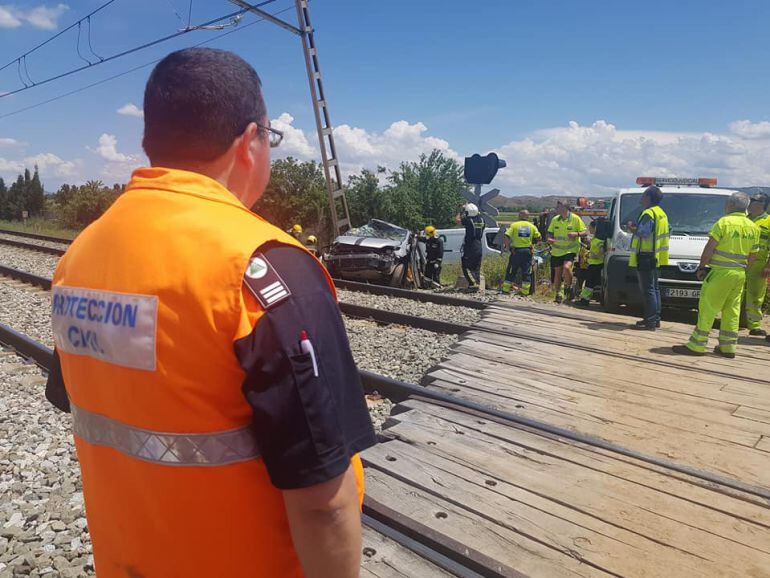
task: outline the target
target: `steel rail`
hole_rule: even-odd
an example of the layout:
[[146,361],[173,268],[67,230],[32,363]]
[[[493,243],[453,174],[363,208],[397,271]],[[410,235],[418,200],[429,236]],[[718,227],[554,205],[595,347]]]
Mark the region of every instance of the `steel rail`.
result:
[[[341,302],[339,306],[343,314],[352,317],[367,319],[386,324],[398,324],[439,333],[459,334],[474,328],[469,326],[416,316],[409,315]],[[0,265],[0,275],[16,279],[28,284],[50,290],[52,285],[51,279],[23,271]]]
[[71,239],[60,238],[56,237],[39,234],[24,232],[2,229],[0,229],[0,234],[10,235],[40,240],[68,245],[72,243]]
[[[425,542],[420,540],[420,536],[412,533],[408,535],[401,529],[387,525],[388,517],[375,513],[377,519],[365,514],[361,515],[363,523],[426,560],[456,576],[463,578],[481,578],[490,574],[478,574],[467,566],[474,561],[467,558],[460,552],[437,551]],[[33,361],[45,371],[50,371],[52,367],[54,358],[52,350],[40,343],[4,324],[0,324],[0,344],[11,348],[24,358]]]
[[452,334],[460,334],[473,329],[472,326],[458,324],[422,317],[398,313],[389,311],[342,302],[339,302],[339,306],[342,313],[350,317],[368,319],[379,323],[390,324],[397,324],[439,333]]
[[62,256],[65,252],[65,250],[51,247],[18,241],[2,238],[0,238],[0,244],[34,251],[58,256]]
[[488,304],[476,300],[468,299],[434,293],[429,291],[416,291],[393,287],[342,280],[338,279],[334,279],[334,283],[337,288],[345,290],[369,293],[375,295],[382,295],[408,299],[417,301],[434,303],[444,305],[461,306],[481,310],[486,309]]
[[52,285],[51,279],[46,278],[12,268],[0,265],[0,276],[3,276],[19,280],[25,283],[39,287],[46,290],[50,290]]
[[[365,370],[358,370],[366,393],[376,392],[395,402],[400,402],[412,397],[423,398],[456,409],[464,410],[493,417],[507,424],[515,424],[602,449],[709,482],[727,487],[765,499],[770,506],[770,490],[727,477],[705,471],[624,447],[620,445],[594,436],[572,431],[518,414],[498,409],[429,389],[430,380],[423,386],[403,382]],[[436,321],[377,310],[372,310],[378,314],[422,320],[428,322]],[[510,333],[484,329],[479,330],[504,335],[511,335]],[[0,324],[0,342],[2,342],[6,327]],[[31,277],[36,277],[41,281],[51,281],[44,278],[26,274]],[[16,339],[12,333],[8,335],[11,340]],[[539,341],[550,342],[544,339]]]

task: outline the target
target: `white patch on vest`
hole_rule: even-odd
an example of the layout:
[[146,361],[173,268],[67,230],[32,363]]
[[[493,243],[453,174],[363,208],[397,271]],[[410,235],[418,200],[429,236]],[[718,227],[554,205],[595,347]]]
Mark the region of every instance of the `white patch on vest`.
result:
[[156,368],[156,349],[158,297],[154,296],[99,291],[58,285],[52,289],[52,323],[56,349],[70,354],[87,356],[116,365],[153,372]]
[[246,274],[249,278],[256,279],[260,279],[264,277],[268,272],[268,265],[265,260],[259,257],[254,257],[250,262]]

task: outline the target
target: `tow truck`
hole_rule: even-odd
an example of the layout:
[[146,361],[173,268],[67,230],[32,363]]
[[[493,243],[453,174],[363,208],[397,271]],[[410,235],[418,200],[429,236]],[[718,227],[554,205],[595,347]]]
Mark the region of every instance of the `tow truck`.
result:
[[662,305],[685,308],[697,307],[701,284],[695,277],[701,254],[708,240],[708,233],[713,225],[724,213],[725,203],[734,190],[717,188],[717,178],[704,178],[639,177],[636,181],[637,187],[621,189],[612,201],[608,219],[599,225],[597,235],[608,242],[602,281],[601,301],[607,311],[617,311],[622,306],[641,307],[642,301],[635,270],[628,267],[632,234],[627,226],[629,222],[636,223],[641,211],[640,199],[647,186],[656,185],[661,189],[664,197],[660,205],[668,216],[670,232],[669,246],[670,250],[669,264],[660,268],[660,282]]

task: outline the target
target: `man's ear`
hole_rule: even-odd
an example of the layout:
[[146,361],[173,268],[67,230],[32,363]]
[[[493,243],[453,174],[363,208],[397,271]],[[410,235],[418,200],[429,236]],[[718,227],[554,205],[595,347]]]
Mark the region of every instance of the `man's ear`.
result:
[[251,122],[237,139],[236,148],[236,157],[238,161],[247,164],[253,164],[255,159],[255,152],[260,145],[259,138],[259,128],[256,123]]

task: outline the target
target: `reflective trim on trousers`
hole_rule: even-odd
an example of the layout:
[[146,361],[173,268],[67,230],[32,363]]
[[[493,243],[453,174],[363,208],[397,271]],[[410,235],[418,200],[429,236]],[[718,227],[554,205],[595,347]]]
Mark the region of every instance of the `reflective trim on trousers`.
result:
[[220,466],[259,458],[256,440],[250,426],[237,429],[207,433],[170,433],[153,431],[128,425],[103,415],[88,411],[71,404],[74,433],[88,443],[112,448],[130,457],[157,464],[180,466]]
[[723,336],[729,337],[733,337],[737,339],[739,335],[737,332],[722,330],[719,332],[720,338]]
[[690,338],[686,345],[690,349],[696,352],[705,352],[707,341],[708,343],[708,338],[700,338],[693,334]]
[[714,259],[712,259],[710,265],[715,265],[720,267],[737,268],[741,268],[745,269],[748,265],[745,263],[731,262]]
[[710,332],[702,330],[696,327],[694,330],[694,333],[699,334],[697,335],[708,337]]
[[665,234],[657,235],[658,240],[659,239],[668,238],[670,237],[670,233],[663,233]]
[[739,254],[727,252],[719,250],[714,250],[714,254],[730,259],[739,260],[746,260],[749,256],[745,254]]

